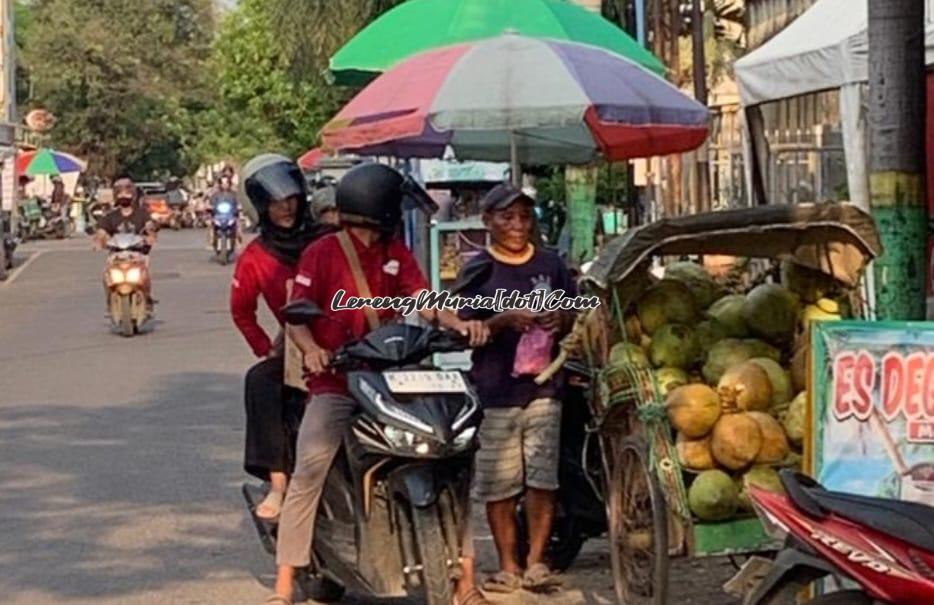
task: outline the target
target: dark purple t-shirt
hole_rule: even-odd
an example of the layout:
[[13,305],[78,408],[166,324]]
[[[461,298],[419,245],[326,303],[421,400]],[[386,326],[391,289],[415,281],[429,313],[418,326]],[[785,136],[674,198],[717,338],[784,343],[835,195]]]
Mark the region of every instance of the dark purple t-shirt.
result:
[[[483,407],[524,407],[537,398],[559,397],[563,379],[560,373],[550,381],[540,386],[534,383],[534,375],[513,376],[512,372],[517,346],[522,333],[510,329],[499,332],[486,346],[473,350],[471,376]],[[463,297],[480,296],[495,296],[497,289],[504,289],[508,293],[514,290],[522,294],[530,293],[537,289],[546,290],[546,294],[559,289],[565,291],[565,296],[576,296],[576,288],[567,268],[559,256],[550,250],[537,249],[531,259],[522,265],[511,265],[498,261],[486,251],[480,252],[468,265],[479,262],[493,262],[493,270],[486,282],[469,286],[460,293]],[[464,319],[487,319],[495,314],[491,311],[468,309],[462,309],[458,314]],[[556,337],[553,356],[557,354],[558,341]]]

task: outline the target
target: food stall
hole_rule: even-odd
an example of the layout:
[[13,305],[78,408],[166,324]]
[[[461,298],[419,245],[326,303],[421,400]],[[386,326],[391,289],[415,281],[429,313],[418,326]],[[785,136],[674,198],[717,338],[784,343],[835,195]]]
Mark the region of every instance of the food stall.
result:
[[[777,546],[764,532],[744,491],[751,485],[780,490],[777,468],[800,466],[808,454],[806,361],[809,355],[808,326],[817,320],[862,316],[865,310],[859,287],[866,265],[882,252],[874,222],[868,214],[847,203],[749,208],[675,218],[636,228],[609,243],[585,274],[582,285],[600,296],[604,304],[580,318],[562,345],[562,355],[538,378],[543,380],[570,357],[586,362],[596,383],[589,400],[603,467],[590,470],[602,479],[607,503],[611,569],[619,603],[665,603],[670,556],[723,556],[767,550]],[[650,270],[655,260],[667,261],[662,280]],[[717,254],[717,274],[705,269],[705,258]],[[734,257],[725,271],[722,256]]]

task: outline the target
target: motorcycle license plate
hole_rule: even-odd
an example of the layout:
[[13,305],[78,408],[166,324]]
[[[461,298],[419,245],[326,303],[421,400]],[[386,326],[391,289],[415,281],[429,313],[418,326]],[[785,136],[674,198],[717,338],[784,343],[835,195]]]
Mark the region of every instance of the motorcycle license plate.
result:
[[386,371],[383,375],[391,392],[400,394],[417,393],[466,393],[466,385],[460,372],[454,371]]

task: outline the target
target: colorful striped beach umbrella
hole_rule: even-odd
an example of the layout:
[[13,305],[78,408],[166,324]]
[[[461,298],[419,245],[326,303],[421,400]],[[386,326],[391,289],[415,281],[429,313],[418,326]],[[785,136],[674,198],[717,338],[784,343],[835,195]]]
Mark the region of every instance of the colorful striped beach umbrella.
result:
[[705,140],[708,130],[708,110],[665,80],[628,59],[598,47],[557,40],[508,35],[442,48],[416,55],[383,74],[352,99],[322,131],[325,148],[369,155],[391,155],[399,157],[441,157],[449,145],[459,160],[511,161],[515,164],[571,164],[662,155],[694,149]]
[[73,155],[45,148],[33,151],[25,152],[18,155],[16,159],[16,169],[18,174],[30,176],[48,175],[52,176],[64,173],[81,172],[86,169],[86,163]]

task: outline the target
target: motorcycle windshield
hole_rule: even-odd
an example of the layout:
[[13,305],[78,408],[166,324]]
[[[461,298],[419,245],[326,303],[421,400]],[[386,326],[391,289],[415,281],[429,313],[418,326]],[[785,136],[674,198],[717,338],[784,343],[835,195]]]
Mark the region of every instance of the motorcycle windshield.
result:
[[389,324],[367,334],[364,338],[343,347],[343,353],[353,359],[381,366],[403,366],[417,363],[434,352],[460,350],[464,348],[463,344],[453,342],[451,336],[444,332],[431,328],[426,328],[405,324]]

